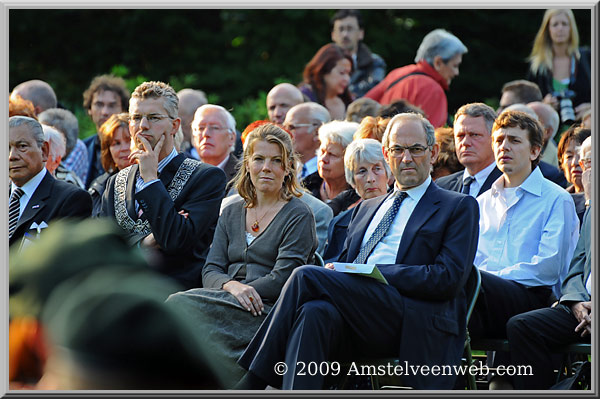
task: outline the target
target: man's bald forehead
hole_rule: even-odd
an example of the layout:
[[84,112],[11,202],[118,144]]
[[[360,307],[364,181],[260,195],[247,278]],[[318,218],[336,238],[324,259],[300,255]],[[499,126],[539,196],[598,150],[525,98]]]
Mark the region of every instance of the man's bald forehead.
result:
[[293,105],[298,104],[304,101],[303,96],[301,92],[298,88],[293,85],[289,83],[282,83],[273,87],[269,92],[267,96],[267,100],[275,96],[285,96],[289,97],[289,100],[292,101]]

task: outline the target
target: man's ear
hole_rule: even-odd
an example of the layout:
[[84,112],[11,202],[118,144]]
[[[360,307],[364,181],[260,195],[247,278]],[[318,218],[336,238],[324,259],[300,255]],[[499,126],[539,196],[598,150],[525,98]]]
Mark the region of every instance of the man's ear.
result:
[[541,147],[537,146],[532,146],[531,149],[531,158],[530,158],[532,161],[538,158],[539,155],[541,151]]
[[436,71],[440,71],[438,70],[445,64],[441,56],[437,55],[436,55],[433,60],[433,66]]
[[433,165],[437,159],[439,155],[439,145],[440,144],[436,143],[432,146],[431,153],[431,164]]
[[46,161],[47,163],[49,152],[49,143],[46,141],[45,140],[41,147],[42,153],[42,159],[45,165]]
[[179,128],[181,123],[181,119],[179,118],[177,118],[173,120],[172,126],[173,128],[171,134],[173,137],[176,134]]
[[389,155],[388,150],[387,148],[382,146],[382,151],[385,162],[389,165]]
[[359,31],[359,41],[362,41],[364,38],[364,31],[365,30],[361,29]]
[[551,126],[544,128],[544,137],[543,139],[545,144],[546,143],[551,139],[553,129]]

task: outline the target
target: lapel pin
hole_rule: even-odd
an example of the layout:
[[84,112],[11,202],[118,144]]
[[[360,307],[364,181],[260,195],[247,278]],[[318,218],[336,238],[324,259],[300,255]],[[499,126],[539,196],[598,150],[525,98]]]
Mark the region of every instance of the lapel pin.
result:
[[40,207],[40,205],[38,204],[35,205],[34,206],[33,204],[32,209],[36,209]]

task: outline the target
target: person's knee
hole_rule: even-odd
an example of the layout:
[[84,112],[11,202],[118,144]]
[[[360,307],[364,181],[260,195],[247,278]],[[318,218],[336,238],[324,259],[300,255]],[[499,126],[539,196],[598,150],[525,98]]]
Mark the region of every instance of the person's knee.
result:
[[317,321],[322,324],[332,325],[343,321],[339,312],[332,303],[325,300],[312,300],[303,304],[301,311],[306,319],[308,319]]
[[513,340],[527,335],[530,331],[527,320],[526,316],[523,314],[519,314],[514,316],[509,319],[506,325],[507,336],[509,340]]
[[314,265],[304,265],[294,269],[290,277],[290,280],[297,281],[305,281],[316,278],[318,281],[319,277],[318,276],[322,274],[325,269]]

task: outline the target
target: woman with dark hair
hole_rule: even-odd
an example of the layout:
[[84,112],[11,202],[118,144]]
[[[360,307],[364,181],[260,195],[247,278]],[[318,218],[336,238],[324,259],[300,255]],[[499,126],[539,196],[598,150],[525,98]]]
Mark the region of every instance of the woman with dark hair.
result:
[[309,207],[299,198],[302,194],[297,178],[296,160],[290,135],[281,128],[271,123],[266,123],[256,128],[246,136],[243,159],[234,181],[234,185],[241,198],[234,200],[225,207],[219,218],[213,241],[202,272],[202,287],[170,295],[168,302],[182,310],[195,324],[212,326],[204,340],[211,345],[213,355],[230,378],[225,384],[231,387],[245,372],[236,362],[277,299],[284,284],[294,269],[311,261],[317,246],[314,217]]
[[563,173],[567,181],[570,185],[566,189],[571,195],[575,204],[577,213],[580,220],[580,225],[583,221],[583,215],[585,211],[585,201],[584,188],[582,180],[582,168],[579,162],[580,158],[580,153],[579,148],[587,137],[591,136],[591,130],[573,125],[563,134],[559,142],[557,152],[559,167]]
[[129,113],[120,113],[114,114],[105,122],[101,126],[98,133],[100,139],[101,151],[101,162],[104,169],[105,173],[96,178],[90,185],[88,191],[92,198],[93,204],[92,216],[98,216],[101,210],[102,197],[109,177],[132,163],[129,158],[130,152]]
[[589,49],[579,48],[579,36],[574,14],[570,9],[548,9],[544,14],[542,23],[536,35],[531,53],[528,59],[530,63],[527,79],[538,84],[544,98],[544,102],[554,107],[560,114],[562,123],[580,119],[585,112],[591,108],[591,54]]
[[352,57],[336,44],[330,43],[320,48],[310,61],[306,66],[303,73],[303,82],[298,86],[302,93],[311,101],[316,102],[324,106],[328,109],[333,120],[344,120],[346,112],[346,108],[353,100],[352,96],[348,88],[353,68]]

